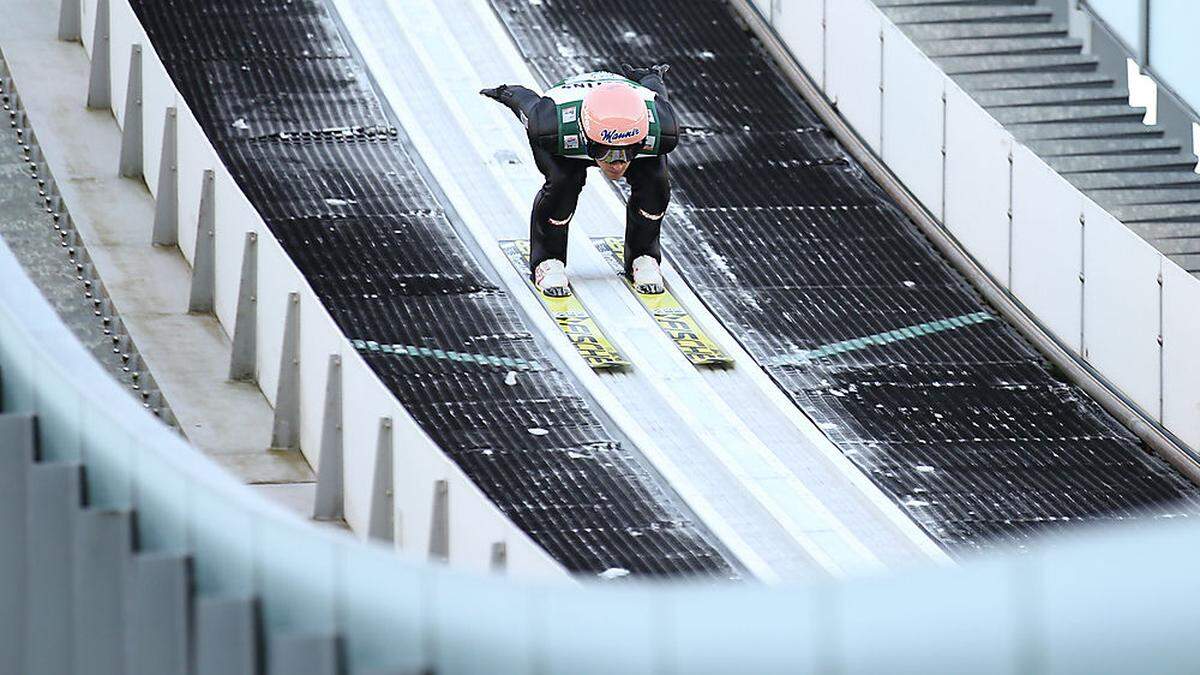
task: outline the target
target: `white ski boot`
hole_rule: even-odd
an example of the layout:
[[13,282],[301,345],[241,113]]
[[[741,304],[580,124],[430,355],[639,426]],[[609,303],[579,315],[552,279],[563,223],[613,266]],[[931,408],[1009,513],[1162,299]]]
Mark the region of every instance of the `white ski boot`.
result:
[[565,269],[565,265],[562,261],[555,259],[547,259],[539,264],[534,271],[534,281],[538,289],[547,297],[567,297],[571,294]]
[[632,275],[632,283],[637,293],[652,295],[661,294],[666,291],[658,261],[647,254],[634,259],[631,266]]

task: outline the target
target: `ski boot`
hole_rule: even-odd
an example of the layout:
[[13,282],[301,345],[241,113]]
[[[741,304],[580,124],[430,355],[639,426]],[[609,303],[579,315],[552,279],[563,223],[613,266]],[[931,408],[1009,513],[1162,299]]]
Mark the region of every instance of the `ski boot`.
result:
[[556,259],[547,259],[537,265],[534,271],[534,281],[537,288],[547,297],[559,298],[571,295],[564,263]]
[[631,276],[634,289],[640,294],[653,295],[665,293],[665,288],[658,260],[648,255],[643,255],[633,260],[631,267]]

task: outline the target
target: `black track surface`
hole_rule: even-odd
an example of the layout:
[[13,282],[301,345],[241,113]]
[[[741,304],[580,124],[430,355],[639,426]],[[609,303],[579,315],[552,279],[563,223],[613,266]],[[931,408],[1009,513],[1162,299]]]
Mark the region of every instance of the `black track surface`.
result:
[[505,383],[511,367],[366,351],[367,361],[423,427],[508,516],[571,571],[598,572],[618,566],[636,574],[690,574],[734,576],[731,566],[635,456],[614,441],[565,377],[536,345],[509,297],[492,282],[464,246],[388,120],[358,58],[348,50],[328,9],[317,0],[136,0],[133,5],[170,74],[228,168],[349,338],[541,363],[542,368],[518,372],[514,385]]
[[836,352],[823,350],[806,363],[797,354],[843,341],[988,311],[978,296],[840,147],[735,19],[735,11],[720,0],[490,0],[525,55],[547,82],[594,69],[617,70],[619,63],[671,63],[667,84],[685,130],[678,149],[670,156],[675,204],[664,230],[667,252],[698,294],[772,377],[853,461],[944,546],[957,553],[1003,542],[1021,544],[1036,532],[1070,521],[1164,517],[1200,514],[1200,493],[1075,387],[1055,378],[1041,357],[1009,326],[996,318]]

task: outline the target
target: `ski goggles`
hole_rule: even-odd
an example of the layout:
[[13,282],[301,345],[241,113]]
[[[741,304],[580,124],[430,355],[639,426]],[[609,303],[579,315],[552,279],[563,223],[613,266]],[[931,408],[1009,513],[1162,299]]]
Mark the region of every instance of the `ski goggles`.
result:
[[586,148],[587,154],[590,158],[599,162],[613,163],[622,162],[631,162],[636,156],[641,145],[639,142],[628,146],[613,146],[590,142],[588,142]]

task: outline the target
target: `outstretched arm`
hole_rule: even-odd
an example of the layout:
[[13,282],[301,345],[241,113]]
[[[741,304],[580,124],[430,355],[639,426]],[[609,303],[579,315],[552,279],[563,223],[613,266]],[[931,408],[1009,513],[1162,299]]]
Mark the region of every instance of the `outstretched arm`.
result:
[[497,101],[509,108],[528,129],[529,120],[533,115],[534,107],[541,98],[539,94],[521,85],[502,85],[498,87],[480,90],[480,94]]
[[635,67],[628,64],[622,64],[622,69],[626,77],[654,91],[661,100],[668,100],[667,90],[664,79],[665,74],[671,67],[667,64],[660,64],[649,67]]

